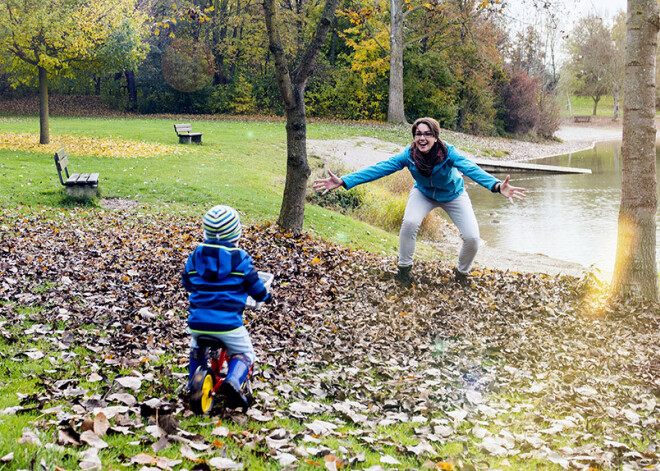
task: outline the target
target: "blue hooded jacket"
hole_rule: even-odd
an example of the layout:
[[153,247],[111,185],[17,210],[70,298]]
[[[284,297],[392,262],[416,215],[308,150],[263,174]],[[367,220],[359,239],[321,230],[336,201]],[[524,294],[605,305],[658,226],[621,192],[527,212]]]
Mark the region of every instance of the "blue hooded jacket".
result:
[[190,303],[188,321],[189,329],[199,333],[221,333],[230,331],[243,326],[243,313],[248,295],[260,302],[268,298],[268,292],[257,272],[249,255],[243,250],[235,247],[233,243],[208,239],[194,250],[189,257],[182,275],[183,286],[190,292],[189,299]]
[[445,143],[448,150],[447,158],[435,166],[430,176],[426,177],[421,174],[416,167],[412,158],[410,146],[405,147],[404,151],[388,159],[371,166],[342,177],[347,190],[360,184],[372,181],[388,175],[407,167],[415,181],[414,186],[420,190],[423,195],[435,201],[442,202],[451,201],[460,195],[464,190],[464,181],[459,171],[477,183],[492,191],[500,181],[480,168],[474,162],[463,156],[451,145]]

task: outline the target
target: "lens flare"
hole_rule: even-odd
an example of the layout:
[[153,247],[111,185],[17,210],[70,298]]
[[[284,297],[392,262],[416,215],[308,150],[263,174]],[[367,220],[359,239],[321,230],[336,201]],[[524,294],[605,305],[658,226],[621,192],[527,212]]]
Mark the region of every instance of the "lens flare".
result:
[[184,92],[192,92],[200,90],[206,86],[211,82],[215,68],[214,57],[209,47],[205,44],[188,39],[175,39],[167,48],[162,58],[161,65],[163,76],[167,83],[177,90]]

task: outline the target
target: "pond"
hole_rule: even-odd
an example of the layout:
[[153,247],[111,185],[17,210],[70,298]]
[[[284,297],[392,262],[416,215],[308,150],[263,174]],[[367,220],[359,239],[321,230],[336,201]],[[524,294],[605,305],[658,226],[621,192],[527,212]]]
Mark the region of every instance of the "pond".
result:
[[[512,206],[505,198],[495,198],[486,190],[471,182],[467,185],[480,226],[482,238],[488,246],[530,253],[539,253],[558,259],[579,263],[586,267],[594,266],[607,275],[613,271],[616,253],[618,212],[620,203],[620,142],[598,142],[593,149],[563,156],[534,160],[539,164],[591,168],[592,174],[577,174],[517,173],[511,174],[512,184],[528,188],[527,199]],[[656,260],[660,260],[658,251]]]

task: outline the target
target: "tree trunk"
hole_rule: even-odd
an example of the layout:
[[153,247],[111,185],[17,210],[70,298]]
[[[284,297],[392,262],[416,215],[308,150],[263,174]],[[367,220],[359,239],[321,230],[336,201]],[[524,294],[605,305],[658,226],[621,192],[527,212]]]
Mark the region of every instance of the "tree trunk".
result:
[[330,56],[329,61],[330,59],[330,64],[333,68],[335,65],[336,54],[337,32],[337,16],[333,19],[331,39]]
[[278,221],[279,226],[296,234],[301,233],[303,228],[307,181],[311,172],[307,161],[306,142],[306,116],[304,96],[307,81],[313,70],[320,50],[326,38],[334,17],[334,13],[339,0],[326,0],[325,6],[313,38],[301,57],[299,66],[290,74],[277,21],[275,0],[263,0],[264,10],[269,43],[269,50],[275,61],[275,70],[279,89],[286,109],[287,155],[287,170],[282,204]]
[[594,105],[592,115],[595,116],[596,116],[597,112],[597,106],[600,99],[600,97],[592,97],[592,98],[594,101]]
[[98,75],[94,74],[93,80],[94,82],[95,95],[98,96],[101,94],[101,77]]
[[134,71],[130,70],[124,71],[126,79],[127,84],[128,104],[128,110],[133,112],[137,110],[137,89],[135,79],[135,75]]
[[656,301],[658,297],[658,268],[656,262],[656,222],[657,200],[655,137],[655,62],[659,24],[657,0],[628,0],[627,9],[626,45],[622,154],[622,190],[618,226],[617,250],[614,274],[611,287],[613,294],[617,297],[639,297]]
[[619,117],[619,90],[618,86],[614,88],[613,95],[614,108],[613,111],[613,121],[617,121]]
[[404,51],[403,24],[403,15],[402,6],[400,0],[390,0],[391,10],[390,53],[389,99],[388,104],[388,122],[392,124],[404,124],[407,122],[405,116],[403,92],[403,55]]
[[49,135],[49,117],[48,94],[48,75],[46,69],[40,66],[38,67],[39,89],[40,121],[40,144],[50,144]]
[[571,117],[573,116],[571,103],[570,98],[570,96],[568,92],[566,92],[567,100],[567,105],[570,118]]
[[286,109],[287,159],[287,168],[284,192],[278,223],[280,227],[292,230],[296,233],[302,232],[307,185],[307,181],[311,173],[307,158],[306,145],[306,118],[304,98],[304,88],[294,87],[295,107]]

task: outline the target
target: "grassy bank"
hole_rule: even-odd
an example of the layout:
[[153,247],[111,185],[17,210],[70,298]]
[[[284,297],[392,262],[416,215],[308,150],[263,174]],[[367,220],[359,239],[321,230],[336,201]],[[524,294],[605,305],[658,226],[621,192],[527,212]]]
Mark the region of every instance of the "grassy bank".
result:
[[[75,172],[100,172],[100,191],[104,198],[118,198],[135,201],[143,208],[183,214],[200,215],[213,204],[224,203],[236,206],[248,225],[276,221],[279,212],[286,168],[286,136],[283,122],[203,121],[193,122],[193,129],[204,133],[202,145],[179,145],[173,129],[173,121],[168,119],[76,118],[51,118],[51,145],[45,148],[36,144],[39,125],[37,118],[0,118],[0,134],[5,135],[4,144],[0,142],[0,202],[11,205],[22,204],[31,207],[42,205],[55,208],[71,204],[63,196],[63,187],[59,184],[53,161],[53,153],[63,145],[71,155],[71,169]],[[396,235],[309,204],[306,210],[305,229],[322,238],[380,253],[393,254],[397,246]],[[340,138],[360,135],[405,142],[408,132],[385,126],[334,124],[310,124],[307,131],[310,139]],[[320,159],[310,158],[311,167],[317,168],[322,165]],[[139,145],[144,156],[135,157],[135,148]]]
[[[594,100],[590,97],[572,96],[570,97],[571,105],[571,110],[573,115],[593,115]],[[614,102],[613,97],[609,95],[602,97],[599,101],[596,116],[613,117]],[[569,108],[567,104],[566,95],[562,97],[558,97],[557,101],[560,107],[560,113],[562,117],[570,117]],[[620,101],[620,118],[621,116],[623,103]]]

